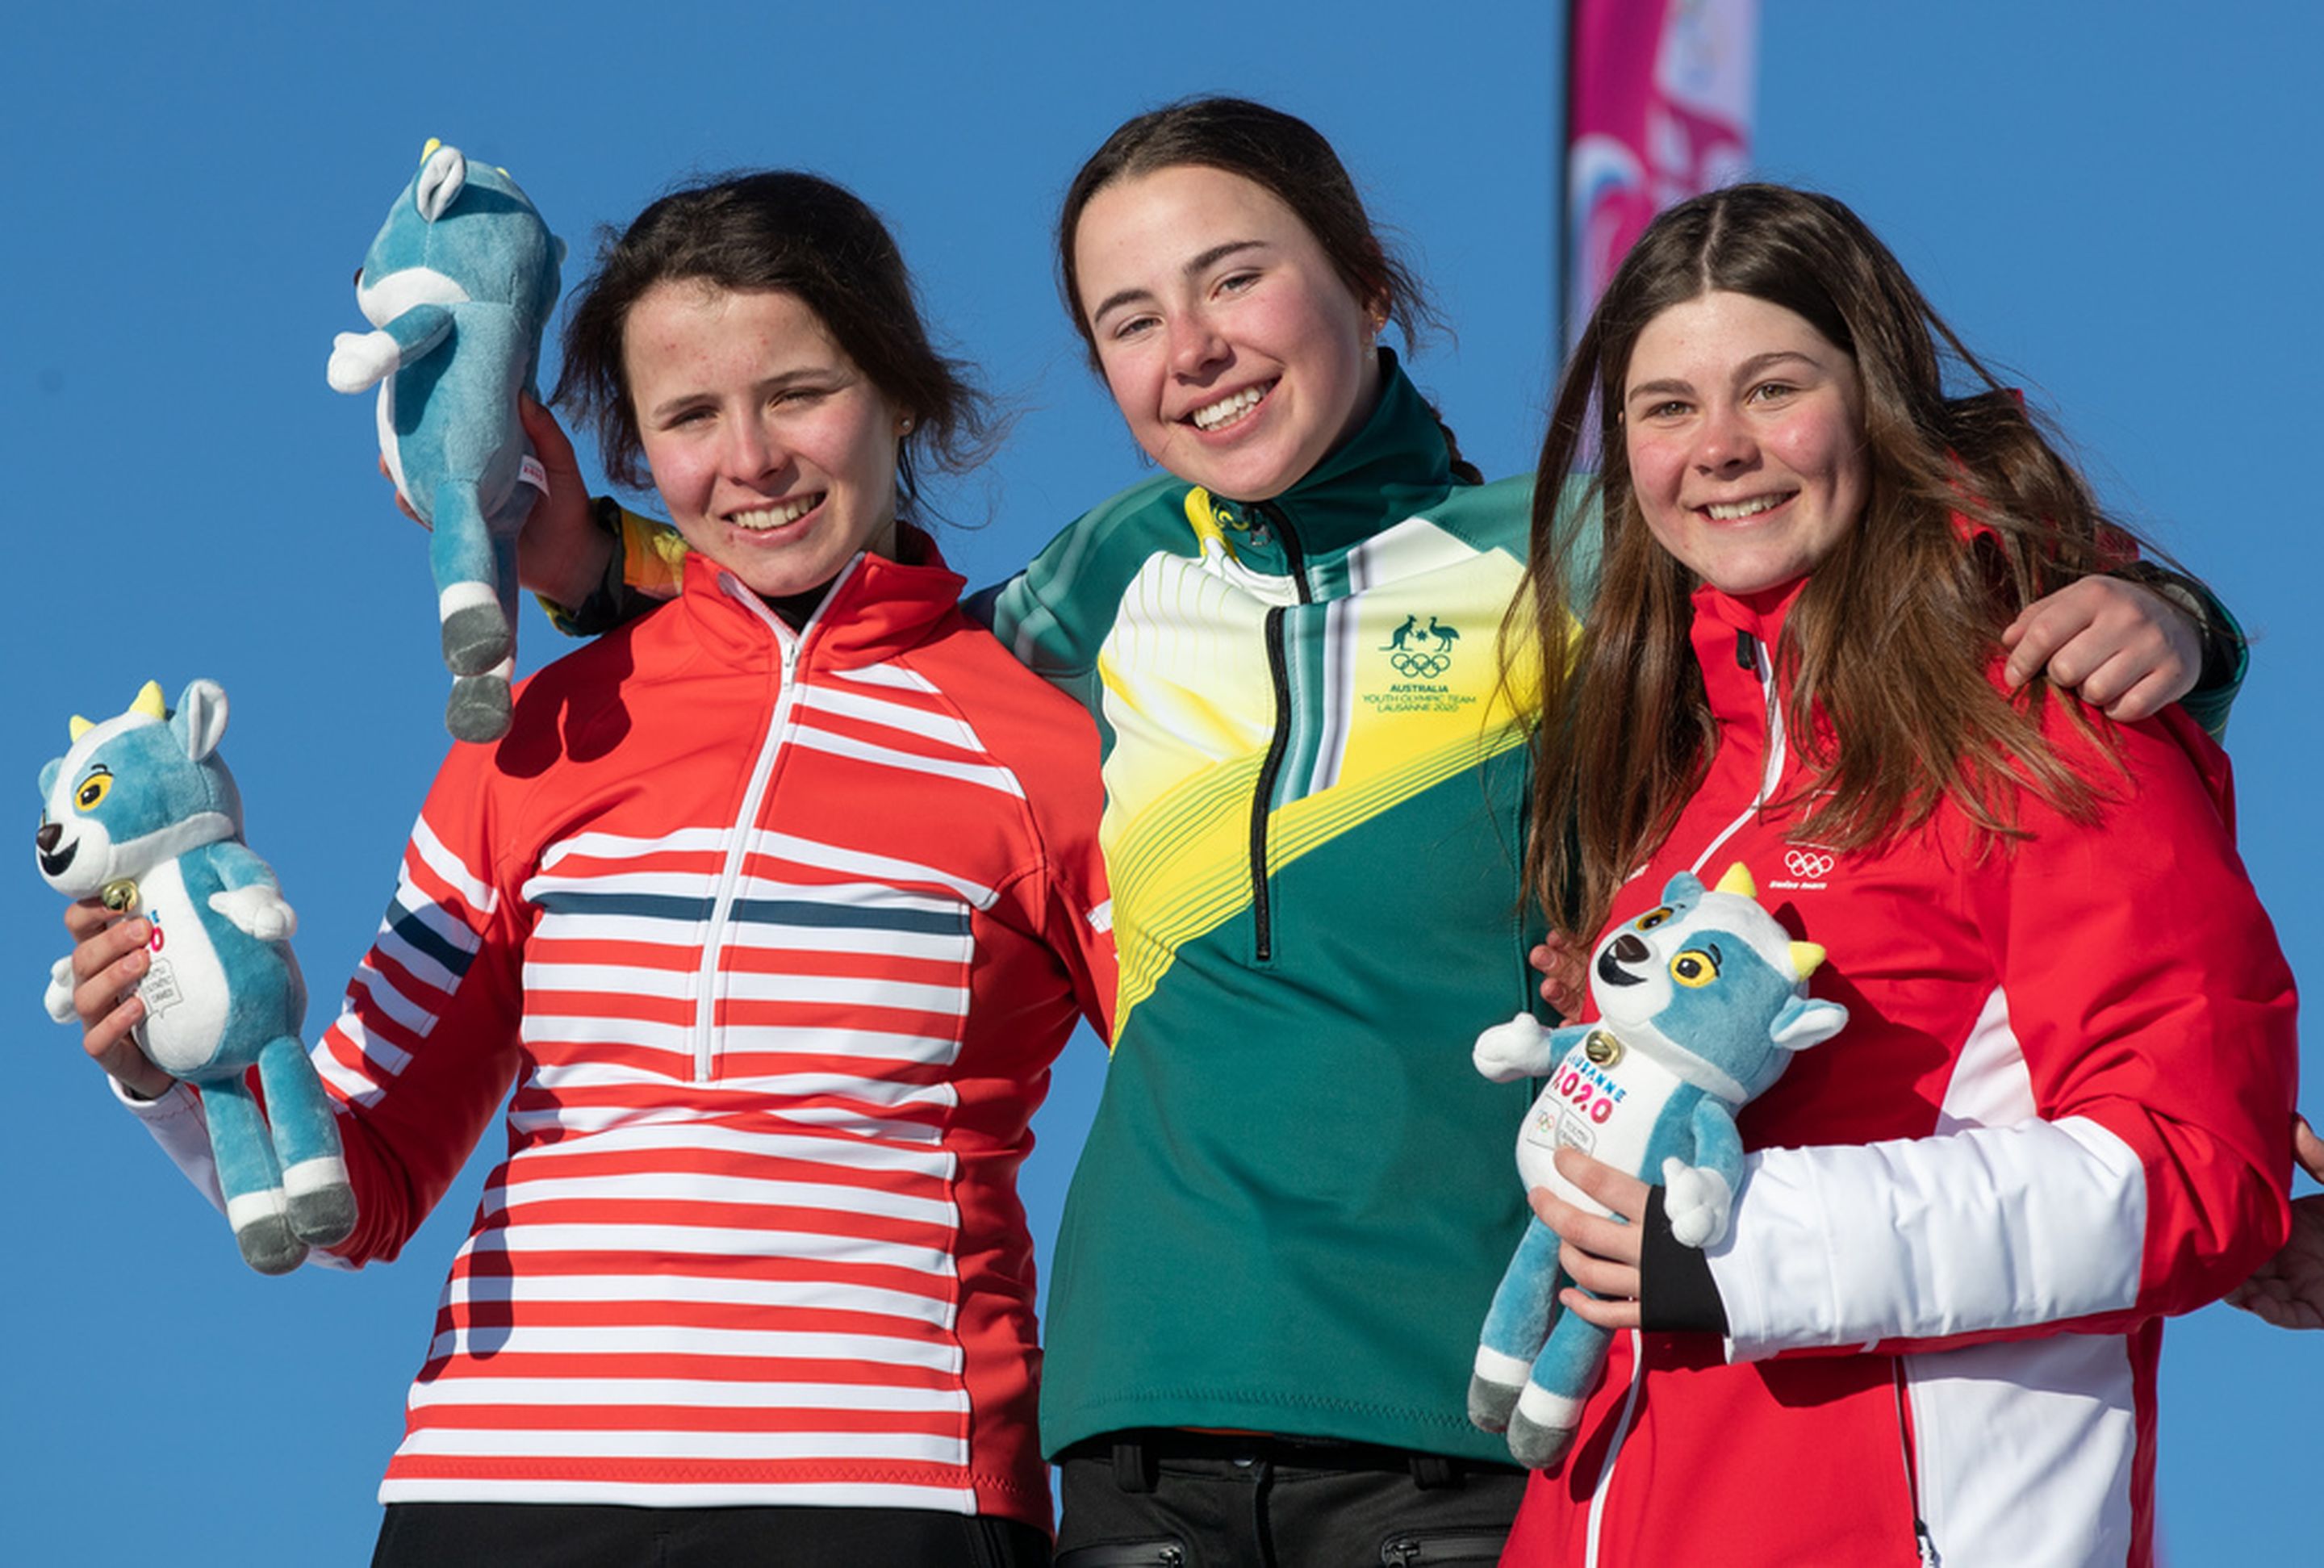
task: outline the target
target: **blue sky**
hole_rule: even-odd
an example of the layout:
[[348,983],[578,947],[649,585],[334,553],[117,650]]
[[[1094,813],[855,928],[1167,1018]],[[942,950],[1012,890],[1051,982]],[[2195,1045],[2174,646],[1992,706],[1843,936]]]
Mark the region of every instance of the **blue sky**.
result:
[[[332,334],[361,327],[347,280],[429,135],[508,166],[580,256],[674,177],[757,163],[808,166],[853,185],[892,220],[937,323],[1019,410],[1008,448],[977,481],[939,496],[953,561],[978,582],[1015,566],[1071,515],[1143,473],[1056,304],[1047,235],[1073,167],[1125,115],[1194,90],[1244,91],[1307,115],[1331,136],[1419,266],[1457,335],[1427,341],[1413,366],[1489,474],[1529,467],[1553,365],[1550,222],[1559,42],[1541,4],[1156,8],[908,5],[474,7],[462,27],[416,14],[290,5],[89,4],[14,16],[0,66],[9,173],[0,445],[23,573],[0,635],[18,672],[0,739],[29,837],[38,766],[64,749],[66,716],[117,713],[144,679],[223,681],[252,836],[298,909],[318,1027],[383,908],[410,817],[446,743],[426,554],[374,475],[369,404],[325,387]],[[1766,0],[1757,169],[1844,196],[1885,235],[1955,326],[2061,419],[2109,502],[2217,585],[2253,632],[2257,661],[2232,730],[2244,852],[2301,980],[2324,984],[2315,721],[2301,696],[2324,664],[2324,623],[2299,558],[2324,514],[2312,477],[2323,223],[2311,105],[2324,9],[2084,1],[1900,6]],[[58,901],[26,863],[1,908],[27,1118],[0,1146],[0,1250],[15,1259],[0,1318],[0,1482],[19,1562],[360,1562],[377,1526],[374,1490],[475,1194],[474,1170],[395,1265],[359,1275],[257,1278],[36,1001],[62,940]],[[2171,1326],[2164,1364],[2160,1487],[2169,1560],[2193,1564],[2313,1554],[2313,1408],[2324,1396],[2324,1336],[2292,1336],[2216,1306]],[[1025,1183],[1044,1250],[1103,1058],[1084,1036],[1062,1068]],[[527,612],[527,664],[560,651],[555,632]]]

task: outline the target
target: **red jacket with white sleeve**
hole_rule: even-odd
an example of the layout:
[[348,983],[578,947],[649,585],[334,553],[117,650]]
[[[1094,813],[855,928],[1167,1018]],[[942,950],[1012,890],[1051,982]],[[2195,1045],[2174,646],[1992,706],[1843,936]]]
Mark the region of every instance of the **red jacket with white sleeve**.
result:
[[1111,1010],[1113,960],[1095,830],[1101,805],[1093,723],[961,614],[956,577],[908,530],[925,565],[859,556],[798,632],[706,558],[690,558],[678,601],[543,669],[523,687],[503,742],[453,748],[414,828],[392,909],[315,1057],[336,1097],[362,1213],[346,1260],[392,1258],[437,1202],[508,1092],[507,1148],[452,1270],[381,1500],[929,1508],[1050,1523],[1047,1477],[1037,1446],[1034,1256],[1014,1183],[1052,1060],[1078,1018]]
[[2159,1319],[2215,1299],[2280,1244],[2288,1220],[2289,1124],[2296,1070],[2293,982],[2235,850],[2226,757],[2181,714],[2106,731],[2120,766],[2049,701],[2043,733],[2101,798],[2098,821],[2080,824],[2021,793],[2018,841],[1993,847],[1948,805],[1922,829],[1876,849],[1835,853],[1787,836],[1798,813],[1770,809],[1803,779],[1767,671],[1797,585],[1745,600],[1699,590],[1692,641],[1719,731],[1707,778],[1660,852],[1615,903],[1614,921],[1637,917],[1674,872],[1747,863],[1779,918],[1831,953],[1811,989],[1849,1008],[1843,1033],[1800,1058],[1740,1119],[1750,1158],[1729,1234],[1710,1254],[1731,1336],[1622,1334],[1563,1468],[1535,1477],[1508,1562],[1915,1564],[2151,1563]]

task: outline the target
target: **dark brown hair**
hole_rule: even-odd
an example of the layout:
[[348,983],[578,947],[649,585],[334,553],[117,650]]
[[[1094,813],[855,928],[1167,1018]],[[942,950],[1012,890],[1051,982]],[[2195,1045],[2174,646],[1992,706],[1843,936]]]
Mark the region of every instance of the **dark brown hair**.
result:
[[[2014,837],[2017,791],[2027,789],[2070,816],[2088,817],[2098,804],[2094,788],[2060,759],[2040,731],[2041,681],[2013,702],[1987,678],[2001,630],[2025,604],[2128,555],[2130,537],[2104,521],[2086,484],[2008,392],[1934,312],[1885,244],[1840,200],[1774,185],[1741,185],[1689,200],[1657,217],[1618,268],[1569,360],[1540,456],[1527,576],[1503,641],[1557,650],[1579,613],[1570,659],[1544,658],[1528,881],[1572,935],[1594,934],[1621,882],[1665,837],[1708,765],[1715,733],[1689,639],[1694,576],[1649,534],[1632,488],[1620,423],[1629,362],[1639,334],[1662,311],[1716,291],[1742,294],[1790,309],[1851,357],[1862,385],[1868,489],[1864,512],[1801,590],[1773,656],[1788,686],[1786,729],[1808,766],[1793,837],[1835,848],[1862,847],[1922,824],[1950,799],[1990,844]],[[1600,569],[1594,600],[1580,604],[1569,564],[1581,529],[1600,529]],[[1571,481],[1594,458],[1596,507],[1559,504]]]
[[939,467],[958,473],[985,456],[991,422],[990,405],[964,363],[937,353],[922,321],[908,271],[889,231],[872,208],[837,184],[804,171],[768,171],[728,176],[671,191],[647,207],[618,237],[605,230],[596,267],[573,300],[564,328],[562,368],[553,398],[594,430],[608,476],[632,488],[649,484],[624,357],[624,332],[630,310],[652,288],[666,281],[694,281],[724,291],[789,292],[812,309],[838,346],[890,403],[915,421],[899,445],[899,502],[908,506],[915,496],[915,458],[924,453]]
[[[1061,295],[1094,367],[1098,363],[1095,336],[1081,297],[1075,254],[1077,231],[1084,208],[1096,193],[1119,180],[1183,166],[1210,167],[1250,180],[1283,202],[1314,237],[1338,277],[1360,305],[1395,323],[1407,346],[1416,346],[1425,328],[1442,328],[1418,277],[1381,239],[1350,175],[1328,140],[1303,119],[1254,101],[1227,96],[1187,98],[1133,117],[1120,125],[1083,165],[1068,187],[1056,230]],[[1479,472],[1460,457],[1456,438],[1439,419],[1455,474],[1464,484],[1480,482]]]
[[1420,281],[1382,242],[1347,171],[1328,141],[1305,121],[1264,105],[1230,96],[1187,98],[1133,117],[1119,126],[1077,171],[1064,199],[1056,231],[1061,288],[1069,314],[1095,362],[1095,340],[1080,294],[1074,253],[1079,221],[1090,199],[1115,181],[1188,164],[1213,168],[1248,179],[1286,204],[1314,235],[1341,280],[1361,307],[1379,309],[1412,342],[1421,324],[1436,324]]

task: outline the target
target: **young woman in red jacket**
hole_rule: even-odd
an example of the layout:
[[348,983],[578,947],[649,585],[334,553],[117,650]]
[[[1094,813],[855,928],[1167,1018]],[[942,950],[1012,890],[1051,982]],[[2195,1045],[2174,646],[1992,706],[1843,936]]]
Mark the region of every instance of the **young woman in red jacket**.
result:
[[[2225,758],[2180,712],[2116,724],[2046,678],[2010,689],[2003,632],[2037,596],[2120,560],[2125,541],[2024,410],[1953,337],[1883,244],[1839,201],[1774,186],[1742,186],[1691,201],[1658,219],[1618,272],[1578,346],[1545,438],[1536,495],[1553,497],[1595,449],[1603,568],[1570,667],[1552,663],[1534,820],[1578,826],[1533,843],[1535,881],[1575,938],[1643,918],[1674,871],[1748,863],[1770,908],[1831,954],[1812,989],[1848,1006],[1851,1022],[1742,1114],[1748,1163],[1727,1238],[1701,1253],[1671,1240],[1653,1190],[1565,1149],[1559,1168],[1632,1224],[1536,1197],[1579,1286],[1565,1305],[1623,1333],[1563,1466],[1534,1478],[1508,1560],[1610,1563],[2151,1563],[2159,1320],[2220,1296],[2283,1239],[2295,1056],[2293,982],[2236,851]],[[1573,519],[1537,504],[1528,593],[1517,613],[1545,638],[1569,625]]]

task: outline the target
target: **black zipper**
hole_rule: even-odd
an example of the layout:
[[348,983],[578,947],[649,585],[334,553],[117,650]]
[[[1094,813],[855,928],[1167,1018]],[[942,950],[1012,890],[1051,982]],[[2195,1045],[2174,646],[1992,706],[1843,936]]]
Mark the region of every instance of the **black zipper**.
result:
[[[1268,872],[1268,844],[1272,792],[1288,744],[1291,697],[1286,633],[1286,610],[1277,606],[1267,613],[1264,632],[1275,711],[1272,736],[1255,786],[1250,831],[1250,872],[1252,885],[1256,961],[1268,964],[1272,958],[1272,914]],[[1272,504],[1261,503],[1252,508],[1270,523],[1281,542],[1299,604],[1314,602],[1304,571],[1304,552],[1286,516]]]
[[1907,1417],[1905,1378],[1902,1357],[1893,1357],[1892,1373],[1896,1408],[1897,1430],[1903,1459],[1918,1559],[1923,1568],[1935,1568],[1940,1560],[1930,1528],[1922,1511],[1917,1473],[1917,1461]]
[[1379,1555],[1383,1568],[1425,1568],[1438,1564],[1499,1563],[1508,1536],[1506,1530],[1460,1530],[1395,1536],[1383,1542]]
[[1179,1568],[1187,1561],[1185,1543],[1175,1537],[1156,1537],[1139,1540],[1097,1544],[1066,1550],[1056,1557],[1056,1568]]

